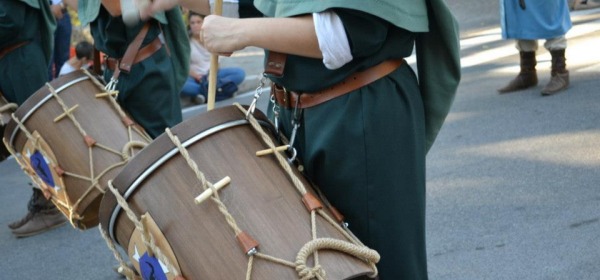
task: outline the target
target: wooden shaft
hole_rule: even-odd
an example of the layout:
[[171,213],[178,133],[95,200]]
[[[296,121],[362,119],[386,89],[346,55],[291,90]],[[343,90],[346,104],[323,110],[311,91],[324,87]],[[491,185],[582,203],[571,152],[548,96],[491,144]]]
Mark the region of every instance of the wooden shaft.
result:
[[[212,54],[211,56],[209,76],[208,94],[207,107],[207,111],[214,109],[216,96],[217,77],[218,69],[218,54]],[[214,13],[216,15],[222,15],[223,0],[215,0]]]

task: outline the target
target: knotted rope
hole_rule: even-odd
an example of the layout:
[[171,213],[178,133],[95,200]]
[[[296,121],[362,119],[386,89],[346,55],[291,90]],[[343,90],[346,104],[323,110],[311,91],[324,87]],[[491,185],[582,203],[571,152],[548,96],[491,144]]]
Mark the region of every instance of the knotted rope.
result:
[[194,173],[196,177],[200,182],[203,190],[211,189],[213,194],[211,198],[218,206],[219,211],[223,214],[228,224],[233,230],[236,236],[242,232],[235,220],[228,210],[224,203],[221,200],[217,190],[213,185],[213,184],[207,181],[203,172],[200,171],[195,161],[191,157],[189,153],[181,143],[178,137],[174,135],[168,127],[166,133],[174,144],[175,144],[183,158],[185,159],[188,165]]
[[135,276],[137,276],[136,272],[131,269],[124,260],[120,253],[118,251],[114,243],[103,228],[101,224],[98,227],[102,237],[106,241],[107,245],[113,254],[114,257],[116,258],[120,265],[119,270],[118,272],[125,276],[128,279],[134,279],[138,278]]
[[19,106],[15,103],[9,103],[0,106],[0,113],[8,112],[12,112],[16,110],[18,107]]

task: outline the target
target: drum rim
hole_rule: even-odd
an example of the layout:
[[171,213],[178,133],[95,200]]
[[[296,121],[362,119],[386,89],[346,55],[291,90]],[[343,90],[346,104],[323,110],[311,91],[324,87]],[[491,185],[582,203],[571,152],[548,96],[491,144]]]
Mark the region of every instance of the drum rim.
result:
[[[85,74],[83,71],[79,70],[69,74],[65,75],[46,84],[32,95],[20,106],[17,109],[14,113],[17,118],[23,123],[24,123],[42,106],[52,98],[52,94],[47,87],[47,84],[55,88],[56,93],[58,94],[73,85],[80,82],[91,79],[91,77]],[[18,133],[19,129],[14,119],[11,119],[5,127],[5,131],[3,136],[7,141],[9,145],[14,146],[14,141]]]
[[[146,167],[146,169],[135,177],[133,183],[126,188],[125,192],[122,196],[127,200],[145,180],[149,176],[166,162],[179,153],[178,148],[174,147],[162,155],[158,160]],[[242,120],[233,120],[205,130],[182,142],[182,146],[185,148],[201,140],[218,132],[234,127],[244,125],[250,123],[244,119]],[[118,214],[121,212],[122,208],[118,203],[112,210],[108,224],[108,232],[111,239],[116,240],[114,234],[115,230],[114,226],[116,222]]]

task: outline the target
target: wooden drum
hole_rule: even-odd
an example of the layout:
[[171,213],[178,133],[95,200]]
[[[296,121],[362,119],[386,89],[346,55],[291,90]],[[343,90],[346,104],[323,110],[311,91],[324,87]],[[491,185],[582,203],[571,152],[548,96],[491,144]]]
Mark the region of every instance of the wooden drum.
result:
[[[13,103],[9,103],[3,96],[0,91],[0,135],[4,135],[5,127],[11,119],[11,114],[17,109],[17,105]],[[7,158],[10,154],[8,150],[3,143],[0,143],[0,162]]]
[[75,228],[86,229],[98,225],[98,209],[108,181],[114,178],[134,154],[151,142],[150,137],[131,120],[119,106],[113,96],[105,91],[103,85],[86,71],[77,71],[54,80],[36,92],[15,111],[15,118],[7,124],[3,141],[16,157],[25,172],[44,193],[65,214]]
[[[375,263],[380,259],[378,253],[364,246],[336,220],[314,193],[309,184],[281,153],[257,157],[257,151],[274,148],[272,133],[266,133],[260,127],[270,127],[268,120],[259,111],[247,120],[243,107],[231,106],[210,111],[185,121],[159,137],[129,162],[110,185],[100,207],[101,229],[114,253],[116,242],[129,254],[129,259],[143,279],[215,279],[349,279],[376,275]],[[198,201],[204,195],[206,200]]]

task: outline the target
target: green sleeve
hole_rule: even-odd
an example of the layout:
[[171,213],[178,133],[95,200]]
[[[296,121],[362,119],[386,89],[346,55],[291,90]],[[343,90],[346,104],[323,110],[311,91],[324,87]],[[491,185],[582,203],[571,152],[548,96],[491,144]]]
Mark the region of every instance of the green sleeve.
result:
[[428,0],[429,32],[419,34],[416,41],[417,57],[417,63],[420,85],[425,109],[427,150],[430,149],[445,119],[449,112],[455,96],[461,76],[459,34],[458,24],[443,0]]
[[171,52],[171,56],[177,84],[180,90],[182,88],[189,74],[190,46],[185,24],[179,6],[166,12],[165,13],[168,24],[164,25],[163,29],[166,42]]

